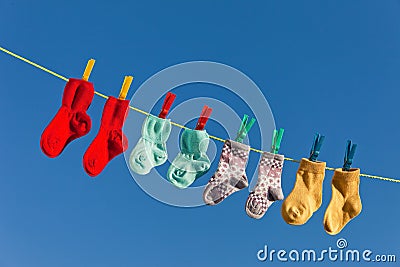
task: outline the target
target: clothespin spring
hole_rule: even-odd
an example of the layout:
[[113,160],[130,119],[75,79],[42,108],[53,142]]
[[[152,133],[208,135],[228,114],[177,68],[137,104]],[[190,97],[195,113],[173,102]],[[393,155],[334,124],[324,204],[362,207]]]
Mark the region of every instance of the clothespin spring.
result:
[[241,125],[236,138],[235,141],[239,142],[243,142],[243,140],[246,136],[255,122],[256,121],[255,118],[252,118],[249,123],[248,120],[248,115],[245,114],[243,117]]
[[205,105],[197,122],[195,130],[203,130],[212,112],[212,108],[211,108],[206,105]]
[[165,119],[176,97],[176,95],[170,92],[168,92],[165,98],[161,111],[158,116],[160,118],[161,118]]
[[353,141],[349,140],[347,142],[345,154],[344,160],[344,164],[342,170],[345,171],[350,171],[354,156],[356,151],[357,145],[358,144],[352,144],[352,142]]
[[279,151],[283,135],[284,131],[284,129],[282,128],[280,128],[279,131],[275,130],[274,131],[272,142],[271,151],[271,153],[277,154]]
[[315,135],[313,144],[311,150],[309,160],[315,162],[317,161],[320,151],[321,148],[325,138],[325,136],[321,135],[318,133],[315,134]]

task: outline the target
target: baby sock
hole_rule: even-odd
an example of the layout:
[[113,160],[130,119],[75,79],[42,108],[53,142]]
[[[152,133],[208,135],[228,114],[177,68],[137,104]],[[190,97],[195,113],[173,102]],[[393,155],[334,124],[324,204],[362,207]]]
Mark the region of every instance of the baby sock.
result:
[[341,169],[336,169],[332,179],[332,197],[324,216],[324,228],[327,233],[331,235],[335,235],[339,233],[351,219],[355,218],[362,211],[362,205],[359,193],[360,173],[360,169],[351,169],[348,171],[344,171]]
[[83,163],[85,171],[92,177],[100,174],[105,167],[112,159],[126,150],[128,146],[128,140],[122,131],[122,129],[129,107],[129,100],[123,100],[110,96],[106,102],[104,107],[99,131],[97,135],[86,151],[83,158]]
[[179,188],[185,188],[189,186],[198,178],[205,174],[210,169],[210,161],[206,153],[209,142],[209,136],[205,130],[198,130],[186,129],[182,134],[180,142],[181,151],[173,161],[168,170],[167,177],[170,182]]
[[208,171],[210,167],[210,161],[206,153],[209,142],[209,136],[204,128],[212,112],[211,108],[206,105],[203,108],[194,130],[189,129],[185,129],[181,137],[180,142],[181,151],[171,164],[168,170],[167,177],[170,182],[181,189],[186,188],[192,184],[196,179],[200,177]]
[[251,218],[259,219],[263,217],[269,207],[274,201],[278,200],[282,200],[284,197],[281,186],[281,176],[284,160],[284,155],[275,154],[268,152],[264,152],[260,160],[258,172],[258,180],[253,190],[249,195],[245,207],[246,212]]
[[62,100],[62,105],[55,116],[43,132],[41,137],[40,144],[43,153],[49,157],[53,158],[58,156],[70,142],[87,134],[91,128],[91,120],[86,112],[90,105],[94,95],[94,88],[92,83],[83,80],[70,78],[65,87]]
[[342,230],[349,221],[358,216],[362,209],[362,205],[359,193],[360,174],[360,170],[355,168],[350,168],[356,151],[357,145],[353,144],[351,140],[348,140],[347,142],[344,160],[344,164],[342,169],[336,169],[332,179],[332,197],[324,216],[324,228],[327,233],[331,235],[336,235]]
[[216,172],[211,178],[206,186],[205,190],[203,193],[203,200],[208,205],[216,205],[232,194],[245,188],[248,186],[248,180],[245,171],[250,151],[250,147],[242,143],[247,134],[255,122],[254,117],[248,122],[248,115],[244,114],[243,118],[235,141],[231,140],[226,140],[223,146],[218,167]]
[[217,170],[208,183],[203,194],[203,200],[208,205],[216,205],[232,194],[248,186],[248,182],[245,170],[249,154],[250,148],[249,146],[242,143],[231,140],[226,140],[223,146],[218,167]]
[[166,162],[167,158],[167,154],[166,141],[168,140],[171,130],[171,123],[169,119],[162,118],[154,116],[149,114],[145,120],[142,127],[142,135],[138,142],[130,154],[129,163],[130,168],[135,172],[142,175],[149,173],[152,168],[161,165]]
[[281,211],[283,218],[288,224],[297,225],[301,225],[307,222],[312,215],[322,204],[322,188],[325,172],[326,162],[316,162],[303,158],[301,161],[299,168],[297,172],[295,185],[292,191],[283,203]]

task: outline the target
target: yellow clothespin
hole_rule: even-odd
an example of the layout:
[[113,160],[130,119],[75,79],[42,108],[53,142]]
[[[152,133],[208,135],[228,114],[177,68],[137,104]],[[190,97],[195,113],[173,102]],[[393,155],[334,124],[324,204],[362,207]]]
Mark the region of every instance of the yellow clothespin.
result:
[[90,59],[87,64],[83,75],[82,78],[84,81],[88,81],[90,75],[92,70],[95,63],[95,60],[94,59]]
[[130,87],[133,80],[133,77],[131,76],[125,76],[123,84],[121,90],[120,89],[119,99],[124,100],[125,100],[126,97]]

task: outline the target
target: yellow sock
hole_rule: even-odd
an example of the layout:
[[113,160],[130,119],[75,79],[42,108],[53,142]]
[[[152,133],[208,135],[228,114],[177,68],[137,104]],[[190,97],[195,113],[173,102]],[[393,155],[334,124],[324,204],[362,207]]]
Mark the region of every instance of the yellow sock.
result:
[[321,206],[322,200],[322,184],[324,179],[326,163],[324,162],[314,162],[304,158],[301,161],[299,168],[297,172],[295,185],[292,191],[283,203],[281,211],[283,219],[289,224],[297,225],[301,225],[307,222],[314,212]]
[[360,173],[360,169],[350,169],[350,171],[344,171],[341,169],[336,169],[332,179],[332,197],[324,216],[324,228],[327,233],[331,235],[335,235],[339,233],[349,221],[358,215],[362,209],[362,205],[359,193]]

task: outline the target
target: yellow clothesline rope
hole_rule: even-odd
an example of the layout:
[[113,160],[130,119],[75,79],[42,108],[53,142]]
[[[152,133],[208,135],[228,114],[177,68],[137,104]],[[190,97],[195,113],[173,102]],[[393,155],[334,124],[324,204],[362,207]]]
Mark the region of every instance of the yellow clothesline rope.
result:
[[[0,46],[1,51],[12,56],[33,66],[50,74],[67,82],[69,79],[61,75],[42,66],[27,59],[8,50]],[[366,174],[361,174],[359,175],[368,178],[376,179],[393,182],[400,183],[400,179],[397,179],[379,176]],[[129,108],[137,112],[141,113],[145,115],[149,115],[149,113],[135,107],[129,105]],[[210,135],[210,139],[211,138],[218,141],[224,142],[225,140],[221,138],[214,136]],[[95,91],[95,94],[105,99],[109,97],[99,92]],[[173,125],[179,127],[186,130],[186,127],[180,124],[173,122],[170,123]],[[285,160],[298,163],[301,161],[286,157],[285,156]],[[250,148],[250,150],[259,153],[263,153],[263,151],[255,148]],[[335,169],[330,167],[326,167],[327,170],[334,171]]]

